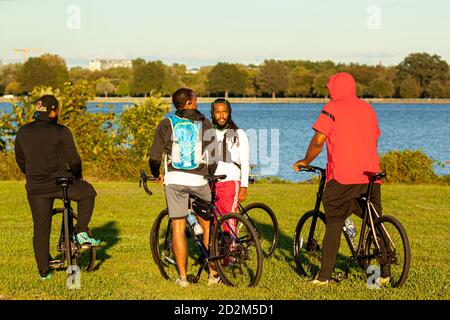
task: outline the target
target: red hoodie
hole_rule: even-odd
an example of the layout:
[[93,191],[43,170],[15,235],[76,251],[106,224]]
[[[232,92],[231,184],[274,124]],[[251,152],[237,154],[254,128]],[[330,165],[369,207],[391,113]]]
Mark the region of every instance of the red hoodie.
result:
[[313,127],[313,129],[326,135],[327,157],[327,182],[333,179],[342,184],[366,184],[370,181],[364,172],[379,172],[380,168],[377,150],[377,141],[380,134],[376,113],[369,104],[357,98],[356,93],[356,84],[354,79],[349,73],[339,73],[330,77],[327,86],[331,99],[324,107]]

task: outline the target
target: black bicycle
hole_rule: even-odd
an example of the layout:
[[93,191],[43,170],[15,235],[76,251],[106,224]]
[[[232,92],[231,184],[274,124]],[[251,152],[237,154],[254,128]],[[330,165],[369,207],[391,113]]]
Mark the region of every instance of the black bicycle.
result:
[[268,259],[272,257],[277,246],[279,235],[279,228],[277,219],[272,209],[264,203],[251,203],[244,207],[239,203],[239,213],[247,219],[257,234],[264,257]]
[[[209,272],[208,264],[213,263],[222,281],[227,285],[241,287],[247,286],[252,287],[257,285],[261,277],[263,265],[263,254],[255,230],[242,215],[233,213],[223,214],[215,206],[216,183],[227,176],[221,175],[217,176],[206,176],[211,186],[212,202],[205,201],[193,195],[190,195],[190,210],[204,219],[210,221],[209,249],[204,245],[202,235],[196,235],[191,225],[187,221],[186,225],[188,232],[188,256],[194,257],[195,265],[199,266],[197,274],[188,276],[188,281],[197,283],[203,270]],[[175,258],[172,248],[172,240],[171,219],[169,219],[168,210],[164,208],[154,222],[150,234],[150,246],[153,259],[158,266],[161,274],[164,278],[174,280],[178,277]],[[140,180],[146,192],[150,195],[152,194],[147,185],[147,181],[156,179],[147,177],[144,171],[141,171]]]
[[[84,269],[84,271],[91,271],[95,268],[96,254],[96,247],[89,244],[79,244],[77,240],[73,221],[77,219],[77,215],[71,206],[71,202],[68,196],[68,191],[69,185],[73,183],[72,177],[64,177],[58,178],[56,183],[62,188],[63,194],[63,200],[64,208],[54,208],[52,211],[52,215],[56,215],[62,212],[62,219],[61,230],[57,248],[58,252],[62,255],[62,259],[52,260],[51,263],[51,267],[55,269],[63,268],[65,260],[68,272],[71,274],[77,271],[73,266],[78,266],[81,258],[82,250],[86,251],[83,256],[87,261],[87,265]],[[92,235],[89,231],[89,235],[92,236]]]
[[[362,221],[358,246],[356,245],[354,239],[348,235],[344,226],[343,233],[352,255],[347,262],[344,273],[339,272],[334,280],[339,282],[347,278],[351,264],[355,262],[370,276],[377,270],[387,270],[390,274],[389,282],[392,287],[399,287],[406,281],[410,267],[411,255],[409,240],[405,230],[401,223],[393,216],[379,214],[372,203],[371,196],[374,182],[385,177],[386,173],[367,173],[370,179],[367,193],[362,195],[359,203],[363,203],[362,210]],[[307,277],[313,278],[319,273],[322,255],[322,241],[324,236],[326,219],[324,213],[320,211],[320,205],[326,180],[325,169],[312,166],[300,168],[300,172],[314,172],[320,175],[319,189],[316,195],[316,201],[314,210],[307,211],[300,219],[297,225],[294,238],[294,256],[298,272]],[[379,273],[375,280],[379,282]]]

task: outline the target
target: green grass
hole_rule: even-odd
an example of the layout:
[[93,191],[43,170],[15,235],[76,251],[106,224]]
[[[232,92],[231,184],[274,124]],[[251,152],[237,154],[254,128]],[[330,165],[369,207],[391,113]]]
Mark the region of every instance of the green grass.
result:
[[[450,265],[449,233],[450,227],[450,188],[446,186],[419,186],[383,185],[383,199],[384,213],[396,216],[403,224],[409,235],[412,253],[412,260],[409,278],[401,289],[369,290],[361,273],[353,272],[348,280],[326,287],[314,287],[296,273],[292,250],[294,229],[302,213],[313,207],[316,185],[285,185],[259,184],[251,186],[247,202],[263,202],[271,206],[277,215],[281,230],[279,246],[272,260],[265,260],[261,281],[256,288],[237,289],[225,286],[208,287],[206,274],[202,275],[199,284],[182,289],[163,279],[151,257],[149,246],[149,231],[156,216],[165,205],[163,191],[160,186],[153,187],[154,195],[150,198],[134,183],[93,183],[98,193],[94,215],[90,226],[95,234],[107,243],[98,252],[99,267],[94,273],[81,273],[81,290],[67,290],[65,272],[57,272],[49,282],[43,284],[38,280],[32,245],[33,224],[25,193],[23,182],[3,181],[0,185],[0,298],[21,299],[260,299],[264,300],[275,299],[449,299]],[[54,252],[59,231],[60,219],[54,219],[51,245]]]

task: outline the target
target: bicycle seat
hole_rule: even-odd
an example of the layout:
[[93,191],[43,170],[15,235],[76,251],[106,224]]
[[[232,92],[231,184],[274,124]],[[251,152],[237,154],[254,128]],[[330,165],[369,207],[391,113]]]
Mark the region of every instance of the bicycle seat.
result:
[[384,172],[370,172],[366,171],[365,170],[364,175],[367,175],[371,181],[375,181],[379,179],[385,178],[386,177],[386,173]]
[[56,179],[56,184],[59,185],[63,186],[64,185],[73,184],[73,179],[70,177],[60,177]]
[[209,183],[215,183],[226,178],[228,176],[226,175],[205,175],[204,178],[208,180]]

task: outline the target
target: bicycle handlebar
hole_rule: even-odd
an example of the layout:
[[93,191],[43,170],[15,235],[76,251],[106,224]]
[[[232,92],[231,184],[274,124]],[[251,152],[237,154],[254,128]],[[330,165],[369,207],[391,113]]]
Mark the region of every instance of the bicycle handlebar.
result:
[[142,184],[145,191],[148,195],[152,195],[152,191],[148,188],[147,183],[147,181],[154,181],[159,180],[156,178],[147,176],[147,175],[144,170],[141,170],[140,173],[139,188],[140,186],[141,188]]
[[319,167],[313,166],[300,166],[299,164],[298,169],[299,167],[299,172],[310,172],[321,173],[323,176],[325,173],[325,169]]

